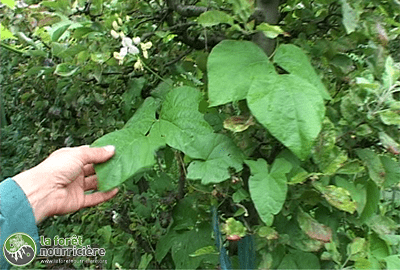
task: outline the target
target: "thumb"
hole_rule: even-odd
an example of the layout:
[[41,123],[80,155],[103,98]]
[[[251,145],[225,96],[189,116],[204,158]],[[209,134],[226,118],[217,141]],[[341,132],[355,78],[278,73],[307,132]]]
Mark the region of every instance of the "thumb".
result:
[[80,152],[81,161],[84,163],[82,164],[100,163],[104,162],[111,158],[114,155],[115,151],[115,146],[111,145],[109,145],[104,147],[98,148],[91,148],[88,146],[82,146],[77,148]]

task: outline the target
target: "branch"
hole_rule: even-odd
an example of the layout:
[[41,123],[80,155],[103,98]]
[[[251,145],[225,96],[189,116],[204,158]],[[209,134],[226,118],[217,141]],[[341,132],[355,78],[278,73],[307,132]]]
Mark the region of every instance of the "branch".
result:
[[164,66],[167,66],[172,65],[176,63],[182,59],[184,57],[189,54],[193,51],[193,48],[191,48],[179,56],[175,59],[164,64]]
[[193,37],[189,36],[186,32],[182,33],[179,33],[179,34],[175,39],[182,42],[187,45],[197,50],[201,50],[206,48],[211,48],[213,47],[226,38],[222,36],[212,35],[214,36],[209,36],[207,37],[207,41],[203,40],[198,37]]
[[178,151],[175,152],[175,157],[178,165],[180,169],[179,185],[178,190],[178,194],[177,199],[179,200],[183,198],[185,194],[184,192],[186,179],[186,172],[185,165],[182,159],[181,153]]
[[0,47],[4,47],[3,48],[16,53],[21,54],[25,54],[25,52],[17,49],[13,47],[2,42],[0,42]]
[[187,17],[196,17],[203,13],[207,11],[207,9],[206,7],[202,7],[190,5],[180,5],[180,4],[176,6],[175,11],[182,16]]
[[170,10],[173,10],[179,14],[184,17],[196,17],[203,13],[207,11],[207,9],[206,7],[202,7],[191,5],[183,5],[179,3],[181,1],[177,0],[167,0],[167,5]]

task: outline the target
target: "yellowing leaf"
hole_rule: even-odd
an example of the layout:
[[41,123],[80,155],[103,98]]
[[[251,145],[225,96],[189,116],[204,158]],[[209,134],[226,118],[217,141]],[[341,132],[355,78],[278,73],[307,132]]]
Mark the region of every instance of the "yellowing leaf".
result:
[[10,31],[1,24],[0,25],[0,40],[11,39],[17,39],[12,33],[11,31]]
[[302,211],[301,210],[298,214],[297,219],[300,227],[310,238],[321,241],[326,242],[327,242],[331,241],[332,235],[332,230],[328,226],[321,224],[313,218],[308,214]]
[[205,12],[200,15],[197,20],[198,23],[204,27],[208,27],[223,23],[229,24],[233,24],[233,18],[228,14],[222,11],[215,10],[212,10]]
[[2,3],[9,7],[9,8],[14,9],[15,5],[15,1],[13,0],[1,0],[1,4]]
[[223,123],[224,128],[234,132],[240,132],[244,131],[250,127],[250,126],[255,124],[251,115],[250,118],[248,118],[241,116],[233,116],[231,117],[226,119]]
[[347,190],[343,188],[332,185],[326,186],[327,187],[318,186],[316,183],[315,185],[323,194],[326,200],[332,205],[340,210],[348,212],[352,214],[355,212],[357,206],[355,202],[351,199],[350,192]]
[[265,34],[266,37],[273,39],[275,38],[279,35],[284,33],[284,32],[279,26],[275,25],[271,25],[267,23],[261,23],[261,24],[257,26],[256,30],[261,31]]

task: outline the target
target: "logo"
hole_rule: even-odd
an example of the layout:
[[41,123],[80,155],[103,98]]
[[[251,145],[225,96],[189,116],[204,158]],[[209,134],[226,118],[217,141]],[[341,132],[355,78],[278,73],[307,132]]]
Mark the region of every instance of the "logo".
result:
[[12,265],[17,266],[23,266],[28,264],[33,261],[36,256],[37,247],[35,242],[28,234],[22,233],[14,233],[7,238],[4,244],[3,248],[3,252],[4,256],[8,262]]

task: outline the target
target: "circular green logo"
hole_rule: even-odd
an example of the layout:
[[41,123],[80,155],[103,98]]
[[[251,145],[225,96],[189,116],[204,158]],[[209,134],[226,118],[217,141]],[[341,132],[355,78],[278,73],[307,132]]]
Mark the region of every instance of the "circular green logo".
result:
[[37,247],[35,241],[28,234],[22,233],[14,233],[7,238],[4,244],[3,249],[3,254],[6,259],[11,265],[18,266],[23,266],[28,264],[33,261],[36,256]]

